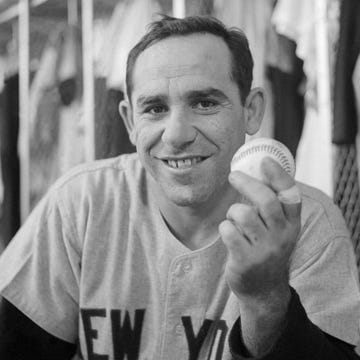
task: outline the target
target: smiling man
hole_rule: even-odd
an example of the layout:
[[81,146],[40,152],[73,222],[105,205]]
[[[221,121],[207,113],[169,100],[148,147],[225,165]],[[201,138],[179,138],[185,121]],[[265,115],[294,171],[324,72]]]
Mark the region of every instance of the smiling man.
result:
[[[240,30],[228,30],[216,19],[200,17],[177,19],[165,17],[156,23],[130,53],[127,66],[127,99],[120,104],[120,110],[138,153],[82,165],[59,180],[31,215],[0,259],[0,290],[3,297],[0,324],[0,359],[70,359],[74,354],[85,359],[265,359],[333,360],[360,359],[353,350],[359,339],[360,294],[354,255],[346,228],[338,210],[325,195],[312,188],[297,183],[269,158],[261,165],[266,181],[261,182],[240,172],[230,173],[230,162],[236,150],[244,143],[246,134],[256,133],[261,123],[265,105],[263,89],[251,88],[253,63],[246,38]],[[279,201],[278,193],[297,185],[301,191],[301,201],[286,203]]]

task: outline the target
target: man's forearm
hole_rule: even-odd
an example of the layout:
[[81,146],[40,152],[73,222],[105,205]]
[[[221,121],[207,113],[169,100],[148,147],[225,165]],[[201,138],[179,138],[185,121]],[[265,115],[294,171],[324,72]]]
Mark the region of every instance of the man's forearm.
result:
[[355,353],[353,346],[346,343],[325,333],[309,320],[296,292],[292,290],[291,300],[289,306],[285,325],[272,347],[264,354],[257,355],[252,355],[250,351],[247,347],[246,341],[241,333],[241,326],[239,320],[235,323],[230,335],[229,342],[230,348],[234,359],[239,360],[243,359],[274,360],[286,360],[290,359],[303,360],[360,360],[360,356]]
[[287,314],[291,296],[290,288],[287,285],[282,291],[278,291],[268,295],[264,298],[259,299],[257,298],[242,299],[240,302],[240,331],[242,335],[242,339],[250,355],[254,357],[260,357],[270,351],[270,350],[277,341],[285,327]]

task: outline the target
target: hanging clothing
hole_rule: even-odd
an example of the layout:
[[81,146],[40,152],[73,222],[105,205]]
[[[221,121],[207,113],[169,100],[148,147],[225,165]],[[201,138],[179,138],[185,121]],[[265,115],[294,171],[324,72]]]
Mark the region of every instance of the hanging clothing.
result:
[[30,141],[30,208],[33,209],[43,196],[47,190],[60,175],[58,164],[59,115],[61,104],[60,96],[56,87],[48,89],[42,93],[42,97],[37,105],[36,119],[31,136]]
[[79,33],[80,29],[76,26],[68,26],[63,33],[63,41],[59,56],[59,68],[57,73],[58,85],[58,89],[62,102],[59,112],[58,157],[59,174],[63,174],[68,171],[73,167],[82,163],[86,160],[85,154],[86,138],[86,126],[83,114],[82,91],[82,64],[81,43]]
[[3,241],[3,245],[7,245],[18,229],[20,225],[20,165],[17,147],[19,128],[19,76],[16,74],[6,79],[2,93],[0,95],[0,146],[1,168],[4,190],[4,196],[1,209],[0,218],[0,237]]
[[113,65],[116,40],[121,33],[125,15],[126,15],[127,1],[122,1],[117,3],[109,20],[107,20],[105,25],[101,21],[94,22],[94,72],[96,77],[107,77],[110,73],[111,69]]
[[[0,217],[1,217],[3,201],[4,199],[4,186],[2,173],[1,156],[0,154]],[[0,57],[0,95],[2,92],[4,87],[5,77],[5,63],[1,56]],[[1,252],[1,246],[2,242],[1,235],[0,237],[0,254]],[[0,106],[0,117],[5,115],[1,113],[2,110]],[[1,136],[0,138],[0,150],[1,148]]]
[[82,103],[78,100],[74,100],[69,106],[61,106],[59,116],[59,145],[58,149],[59,169],[60,175],[65,173],[75,166],[85,162],[85,144],[86,140],[85,125],[82,109]]
[[287,146],[294,157],[296,157],[297,148],[301,137],[304,119],[304,97],[302,89],[302,85],[304,80],[303,65],[303,61],[295,55],[296,43],[288,38],[273,32],[272,36],[269,36],[268,48],[267,67],[267,76],[271,83],[273,103],[272,103],[274,114],[274,138]]
[[[355,98],[355,102],[357,113],[357,118],[358,122],[357,125],[357,129],[360,129],[360,53],[359,53],[354,69],[352,78],[352,82],[354,90]],[[357,132],[359,135],[360,131]]]
[[117,156],[121,154],[134,152],[136,149],[131,143],[122,118],[119,113],[119,104],[124,98],[124,92],[116,88],[110,89],[107,86],[107,81],[106,76],[109,71],[109,67],[111,63],[110,59],[113,53],[113,44],[108,40],[116,37],[119,30],[126,7],[125,2],[121,2],[116,6],[110,22],[98,21],[94,24],[94,69],[95,79],[94,83],[95,87],[95,115],[95,159],[102,159]]
[[[272,104],[272,99],[271,88],[266,76],[265,70],[266,66],[266,48],[267,38],[274,1],[264,0],[214,0],[214,10],[213,15],[223,22],[227,26],[234,26],[242,29],[245,33],[249,41],[249,45],[254,59],[253,82],[253,87],[260,86],[265,88],[268,99],[267,103]],[[261,127],[259,131],[255,136],[273,137],[273,115],[271,106],[267,106],[265,110],[264,119]]]
[[82,62],[81,57],[81,44],[78,32],[79,32],[78,26],[68,26],[63,32],[63,39],[59,55],[58,69],[57,72],[59,92],[63,105],[69,105],[82,93],[80,88],[82,83],[81,76],[82,72],[81,67]]
[[[357,111],[357,127],[356,142],[357,154],[360,154],[360,54],[359,54],[354,70],[352,80],[354,90],[356,107]],[[357,164],[359,170],[360,168],[360,156],[357,156]],[[359,185],[360,183],[360,176],[359,178]]]
[[[4,199],[4,186],[2,173],[1,156],[0,157],[0,217],[1,217],[3,201]],[[0,143],[0,147],[1,149],[1,145]],[[0,116],[2,116],[1,113]],[[0,241],[1,243],[1,239]]]
[[200,0],[196,1],[191,1],[186,3],[186,15],[192,15],[190,16],[199,15],[210,15],[213,11],[213,0]]
[[106,78],[97,78],[95,81],[95,155],[96,159],[102,159],[117,156],[121,154],[135,152],[136,150],[135,146],[131,144],[124,122],[119,113],[119,104],[124,98],[124,94],[121,90],[113,89],[106,89]]
[[[153,0],[133,0],[126,3],[125,11],[121,16],[121,26],[116,28],[115,36],[107,41],[112,47],[108,74],[107,75],[107,87],[113,89],[118,89],[125,92],[125,77],[127,56],[131,49],[140,39],[145,34],[147,25],[158,18],[161,11],[161,9],[157,1]],[[115,13],[113,18],[109,22],[117,20],[119,19],[114,17],[119,15]]]
[[84,130],[82,120],[78,120],[81,116],[80,102],[79,98],[81,94],[81,57],[79,52],[81,48],[77,27],[71,26],[55,31],[49,35],[48,42],[42,53],[38,69],[31,84],[30,93],[30,103],[31,107],[30,122],[30,209],[37,204],[47,190],[58,177],[73,166],[84,160]]
[[59,49],[61,46],[61,33],[57,31],[49,35],[49,40],[43,51],[40,59],[38,68],[31,83],[30,90],[30,192],[30,209],[34,208],[52,183],[56,180],[59,174],[57,154],[58,146],[59,118],[59,112],[61,104],[61,100],[57,86],[57,70]]
[[[318,107],[317,90],[317,62],[316,33],[316,27],[317,23],[315,2],[311,0],[278,0],[274,9],[271,21],[278,33],[296,42],[296,56],[303,60],[303,69],[306,76],[305,105],[305,115],[303,131],[297,151],[296,168],[296,179],[309,184],[322,190],[330,196],[333,196],[332,182],[333,174],[332,165],[331,120],[319,116],[320,111]],[[329,51],[330,68],[332,69],[335,45],[338,39],[338,32],[339,0],[328,0],[328,26],[331,30],[329,34]]]
[[357,131],[357,116],[356,103],[352,79],[354,70],[360,51],[360,0],[343,0],[341,4],[340,29],[340,34],[336,59],[334,93],[334,113],[332,139],[334,144],[354,144]]

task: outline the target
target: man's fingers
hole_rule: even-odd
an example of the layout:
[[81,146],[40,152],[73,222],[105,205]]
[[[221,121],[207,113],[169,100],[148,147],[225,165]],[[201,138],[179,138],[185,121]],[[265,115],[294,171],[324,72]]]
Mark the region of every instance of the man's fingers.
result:
[[294,185],[289,188],[284,190],[279,191],[277,194],[278,200],[284,204],[296,204],[301,202],[301,195],[300,190],[297,185]]
[[232,222],[228,220],[225,220],[220,223],[219,228],[219,233],[222,239],[230,254],[246,253],[246,247],[250,245],[248,241],[246,240],[244,236]]
[[278,198],[282,205],[283,210],[287,219],[291,220],[299,217],[301,210],[301,195],[300,190],[296,184],[293,178],[283,170],[279,164],[271,158],[265,158],[262,162],[261,166],[269,185],[275,192]]
[[301,196],[294,180],[277,162],[269,157],[265,157],[261,164],[261,169],[264,175],[264,183],[256,179],[241,172],[236,171],[231,173],[229,177],[229,181],[236,189],[253,203],[257,208],[265,223],[271,225],[274,221],[277,222],[284,216],[290,221],[295,218],[299,217],[301,209]]
[[229,180],[233,187],[246,197],[256,209],[267,227],[272,226],[276,223],[281,222],[284,218],[284,213],[281,205],[277,198],[276,193],[271,188],[267,186],[261,181],[239,171],[230,173]]
[[240,233],[244,234],[245,237],[250,243],[255,244],[259,240],[265,238],[266,231],[266,227],[264,223],[259,216],[258,212],[251,206],[245,204],[235,203],[229,209],[226,216],[228,220],[230,220],[238,230]]

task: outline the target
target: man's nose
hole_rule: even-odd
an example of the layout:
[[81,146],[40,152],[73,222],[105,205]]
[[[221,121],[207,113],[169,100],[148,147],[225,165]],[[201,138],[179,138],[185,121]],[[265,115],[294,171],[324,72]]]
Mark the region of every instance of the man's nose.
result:
[[197,133],[189,117],[186,112],[180,109],[176,109],[171,111],[168,116],[165,122],[165,127],[162,136],[162,141],[166,144],[172,147],[176,148],[180,148],[191,143],[195,140]]

